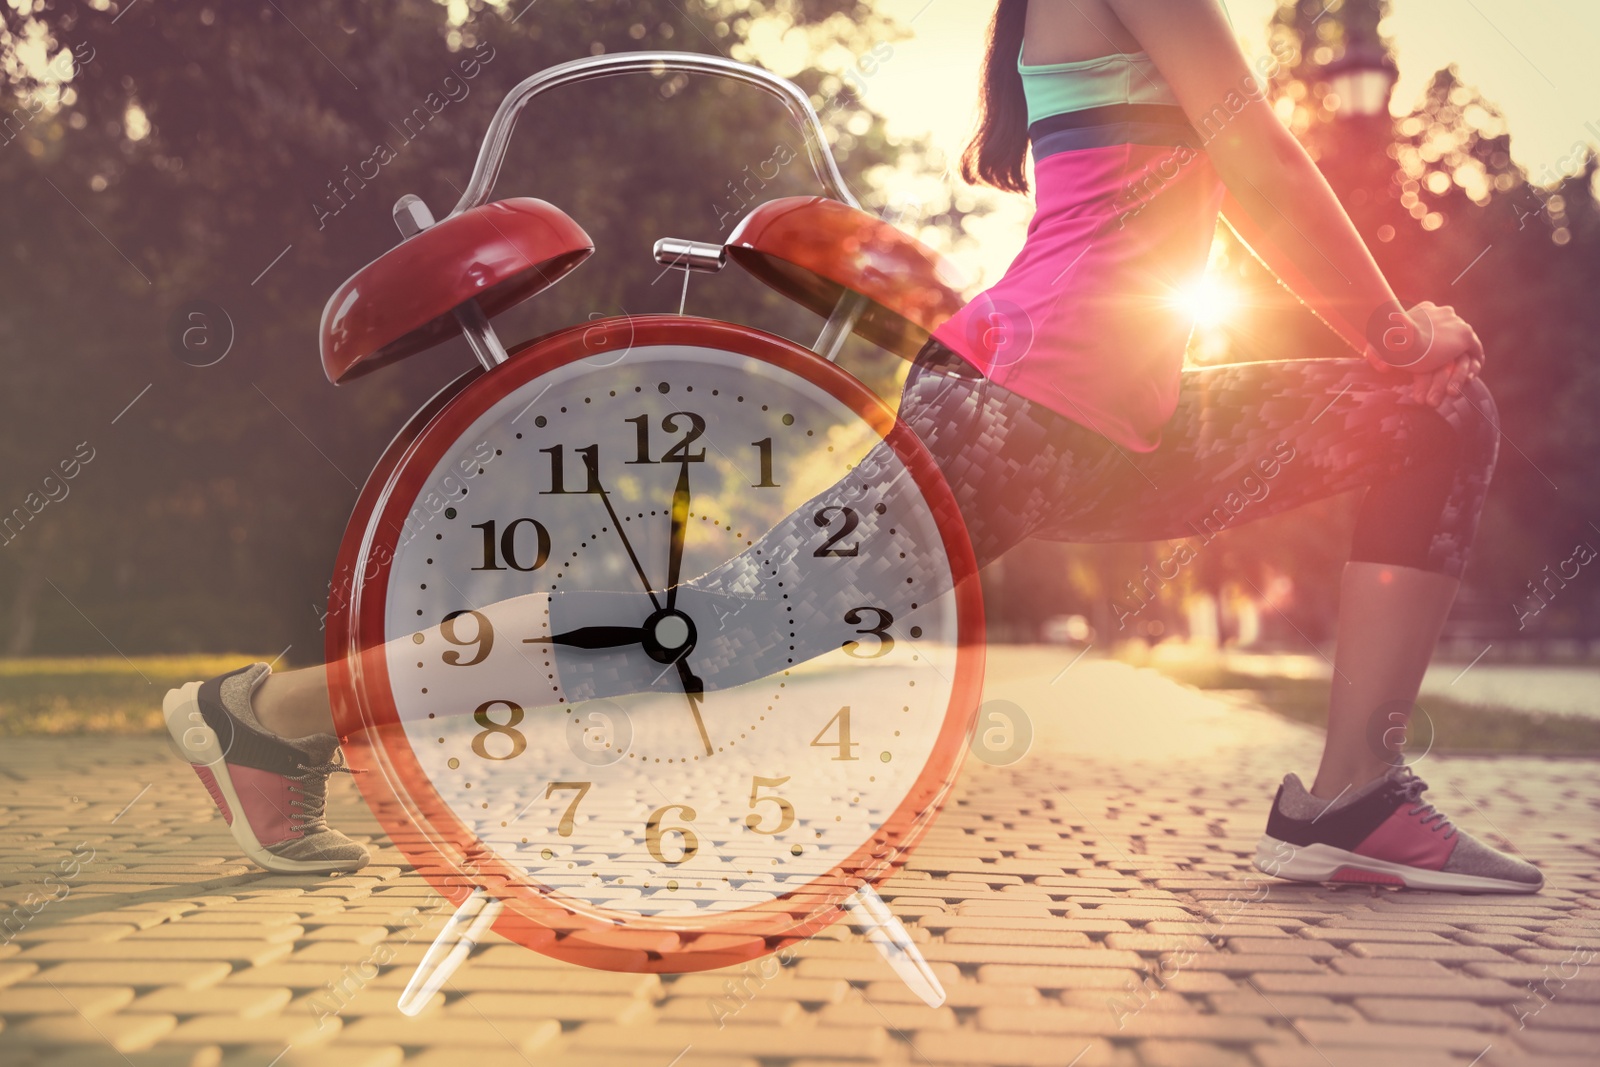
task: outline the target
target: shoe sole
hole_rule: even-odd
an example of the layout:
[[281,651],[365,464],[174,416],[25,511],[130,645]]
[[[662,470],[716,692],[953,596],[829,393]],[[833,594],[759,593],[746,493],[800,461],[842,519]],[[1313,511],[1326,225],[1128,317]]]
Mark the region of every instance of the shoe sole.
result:
[[1413,889],[1475,893],[1509,893],[1528,894],[1538,892],[1544,883],[1532,884],[1488,877],[1438,871],[1373,858],[1321,843],[1295,847],[1264,834],[1252,864],[1263,873],[1294,881],[1345,884],[1388,884]]
[[285,859],[270,852],[259,841],[245,816],[245,810],[227,768],[224,751],[216,734],[206,723],[197,700],[201,682],[192,682],[168,691],[163,701],[163,716],[169,732],[191,766],[208,770],[233,817],[229,828],[235,840],[252,862],[273,873],[332,873],[360,869],[360,864]]

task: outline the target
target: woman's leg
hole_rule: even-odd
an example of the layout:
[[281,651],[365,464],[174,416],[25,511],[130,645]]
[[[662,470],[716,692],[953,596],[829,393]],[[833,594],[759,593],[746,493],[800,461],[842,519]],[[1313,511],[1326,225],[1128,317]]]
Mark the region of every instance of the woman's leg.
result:
[[[366,851],[321,823],[321,809],[335,739],[324,667],[272,675],[259,664],[169,693],[165,708],[168,725],[248,855],[274,870],[342,870],[366,863]],[[929,449],[958,499],[980,565],[1000,555],[1040,525],[1059,519],[1062,502],[1074,499],[1072,480],[1092,480],[1114,454],[1104,438],[969,374],[956,356],[931,343],[911,371],[902,400],[900,418]],[[794,546],[815,542],[814,505],[802,508],[775,526],[747,551],[679,588],[679,606],[720,625],[702,632],[691,662],[708,689],[732,687],[840,647],[839,622],[861,598],[848,575]],[[559,688],[567,700],[626,694],[679,683],[635,651],[568,657],[560,670]],[[527,632],[616,620],[619,597],[646,611],[638,595],[564,593],[521,597],[480,608],[501,623],[524,619]],[[827,496],[848,490],[859,501],[885,503],[892,530],[896,496],[912,489],[887,446],[878,446]],[[926,570],[922,580],[886,596],[925,597],[942,593],[950,572],[902,535],[909,567]],[[774,557],[791,557],[799,578],[776,600],[761,579]],[[858,536],[868,538],[879,532],[877,510],[864,506]],[[903,606],[886,600],[883,606],[904,618]]]
[[[681,586],[679,603],[696,618],[718,618],[718,629],[703,628],[690,659],[707,690],[733,687],[837,650],[857,632],[843,620],[863,601],[863,586],[870,586],[870,602],[900,619],[911,618],[918,603],[948,591],[951,575],[935,545],[912,542],[897,517],[912,509],[903,500],[917,490],[913,479],[886,444],[872,449],[845,479],[819,494],[765,532],[751,548]],[[899,418],[934,459],[953,493],[980,569],[1043,526],[1060,520],[1077,484],[1092,484],[1115,455],[1109,442],[1096,433],[977,376],[964,361],[934,341],[918,357],[902,393]],[[568,700],[615,696],[648,688],[661,667],[625,649],[619,653],[568,658],[559,670],[559,685]],[[852,534],[875,552],[902,553],[900,571],[913,577],[886,587],[872,576],[872,562],[815,558],[818,510],[850,500],[861,517]],[[562,593],[550,601],[550,626],[566,630],[563,615],[583,624],[586,605]],[[787,594],[779,601],[772,579],[774,561],[781,559]]]
[[1066,524],[1042,534],[1072,540],[1187,539],[1180,566],[1202,556],[1219,531],[1320,498],[1365,486],[1343,584],[1327,737],[1313,796],[1292,773],[1279,789],[1255,863],[1269,873],[1306,881],[1355,881],[1463,891],[1534,892],[1543,885],[1539,870],[1460,831],[1420,796],[1427,785],[1401,764],[1397,746],[1464,567],[1495,462],[1499,436],[1497,414],[1487,389],[1478,380],[1434,408],[1407,400],[1407,376],[1381,373],[1360,360],[1316,360],[1233,365],[1185,372],[1178,409],[1156,453],[1124,456],[1117,484]]
[[[929,343],[908,377],[898,414],[943,471],[960,508],[980,567],[1002,554],[1040,526],[1060,519],[1063,502],[1075,499],[1074,484],[1097,481],[1116,455],[1104,437],[977,377],[964,362],[937,343]],[[826,490],[765,533],[750,549],[682,586],[683,604],[701,612],[720,621],[715,631],[705,627],[690,661],[708,689],[729,688],[839,648],[839,621],[861,598],[853,583],[830,571],[833,563],[794,548],[815,542],[817,508],[844,498],[887,505],[886,527],[901,510],[895,498],[915,488],[887,445],[871,451],[840,486]],[[254,692],[252,707],[259,725],[286,739],[334,732],[323,666],[269,675]],[[568,658],[561,670],[560,689],[568,700],[608,697],[677,683],[675,675],[662,680],[660,666],[626,649]],[[557,631],[614,619],[616,608],[598,602],[628,595],[562,593],[538,599],[526,612]],[[785,602],[767,598],[762,570],[781,557],[799,576]],[[938,561],[929,556],[927,570],[904,593],[907,601],[940,593]],[[859,537],[873,542],[880,520],[874,508],[860,507]],[[886,602],[882,606],[903,618],[912,605]],[[490,613],[517,609],[510,603],[479,607]],[[918,546],[902,545],[913,556]]]
[[1330,695],[1327,736],[1311,794],[1330,801],[1383,775],[1402,757],[1398,747],[1440,630],[1454,600],[1459,580],[1447,574],[1401,566],[1353,561],[1346,565],[1341,582],[1339,628]]
[[1374,743],[1403,737],[1403,727],[1464,568],[1498,450],[1497,414],[1487,389],[1477,380],[1436,408],[1414,404],[1405,395],[1410,376],[1380,372],[1361,360],[1300,360],[1217,366],[1184,372],[1178,408],[1155,453],[1127,456],[1119,487],[1057,534],[1075,540],[1137,540],[1186,538],[1196,559],[1219,531],[1351,489],[1365,488],[1343,583],[1326,747],[1314,792],[1329,799],[1379,776],[1399,757]]
[[318,665],[297,670],[270,674],[255,691],[251,702],[257,719],[263,727],[282,738],[298,738],[313,735],[335,733],[327,687],[326,667]]
[[[961,362],[932,345],[907,383],[900,414],[937,459],[958,498],[981,566],[1041,527],[1065,540],[1110,541],[1185,538],[1199,542],[1197,556],[1220,529],[1368,485],[1345,578],[1327,750],[1314,792],[1329,797],[1380,774],[1387,762],[1369,746],[1371,716],[1394,705],[1409,709],[1454,592],[1495,457],[1494,405],[1480,383],[1436,410],[1406,403],[1398,375],[1384,375],[1359,360],[1317,360],[1228,365],[1185,372],[1178,406],[1156,453],[1120,454],[1105,439],[986,382],[963,378]],[[282,738],[333,733],[323,666],[270,675],[254,693],[254,709],[261,724]],[[784,666],[787,648],[756,608],[723,641],[739,653],[718,657],[708,646],[707,684],[729,686]],[[753,581],[759,562],[790,540],[810,538],[809,509],[803,508],[762,537],[757,547],[687,584],[698,593],[736,595]],[[800,610],[834,618],[839,590],[810,582]],[[899,489],[869,456],[853,478],[869,482],[872,496],[888,498]],[[586,696],[606,695],[594,680],[573,679]],[[802,658],[827,649],[801,649]]]

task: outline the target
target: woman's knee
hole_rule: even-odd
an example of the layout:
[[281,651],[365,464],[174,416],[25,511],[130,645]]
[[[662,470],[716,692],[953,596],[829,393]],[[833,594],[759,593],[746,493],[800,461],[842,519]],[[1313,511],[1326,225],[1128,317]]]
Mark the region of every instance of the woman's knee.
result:
[[1462,386],[1458,399],[1480,416],[1482,420],[1498,433],[1499,423],[1499,412],[1492,393],[1486,384],[1479,378],[1472,378]]
[[1446,398],[1441,411],[1456,433],[1460,443],[1461,463],[1482,470],[1485,479],[1492,473],[1498,454],[1500,434],[1500,416],[1492,393],[1481,379],[1473,378],[1463,385],[1458,395]]
[[1352,559],[1398,564],[1459,576],[1463,571],[1496,463],[1499,441],[1499,415],[1490,391],[1481,381],[1471,380],[1458,393],[1431,407],[1402,401],[1405,411],[1398,446],[1405,459],[1398,471],[1373,483],[1367,492],[1357,519]]

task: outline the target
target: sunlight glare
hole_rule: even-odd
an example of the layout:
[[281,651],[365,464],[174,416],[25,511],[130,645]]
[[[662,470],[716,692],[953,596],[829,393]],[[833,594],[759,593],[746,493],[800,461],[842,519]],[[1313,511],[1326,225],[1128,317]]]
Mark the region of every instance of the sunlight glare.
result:
[[1217,327],[1231,320],[1241,304],[1236,289],[1209,272],[1173,294],[1172,303],[1190,316],[1197,327],[1205,329]]

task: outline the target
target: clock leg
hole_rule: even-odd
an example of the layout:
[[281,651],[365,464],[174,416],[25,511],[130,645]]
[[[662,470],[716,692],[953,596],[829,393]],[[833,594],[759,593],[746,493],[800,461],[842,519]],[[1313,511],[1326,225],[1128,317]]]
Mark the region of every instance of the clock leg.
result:
[[432,943],[397,1002],[398,1010],[409,1016],[415,1016],[424,1008],[432,997],[469,956],[480,938],[486,934],[503,908],[503,901],[489,896],[483,888],[477,887],[467,896]]
[[860,887],[843,902],[852,926],[869,939],[912,991],[930,1007],[939,1007],[945,1002],[946,995],[939,981],[902,924],[893,914],[869,883]]

